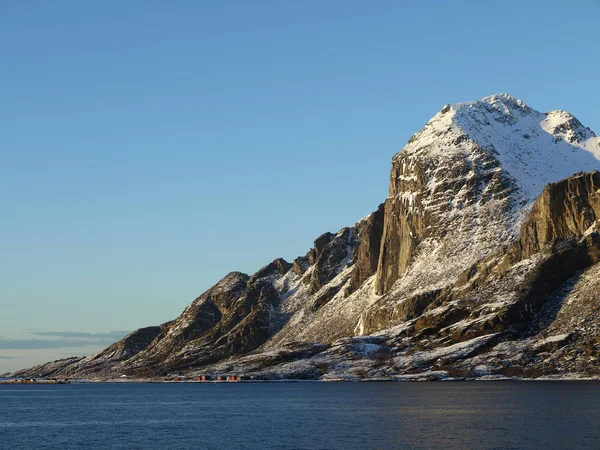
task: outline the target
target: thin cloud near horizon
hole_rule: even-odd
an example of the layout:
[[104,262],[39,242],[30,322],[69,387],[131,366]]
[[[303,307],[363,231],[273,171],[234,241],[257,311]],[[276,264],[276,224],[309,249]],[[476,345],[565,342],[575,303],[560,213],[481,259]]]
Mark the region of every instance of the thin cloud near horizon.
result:
[[129,331],[117,330],[113,330],[115,331],[94,333],[84,332],[60,331],[35,331],[30,333],[35,336],[56,337],[68,338],[81,339],[120,339],[129,334]]
[[56,338],[54,339],[41,339],[35,338],[11,339],[0,336],[0,350],[35,350],[50,349],[97,346],[106,346],[124,337],[129,332],[123,331],[115,331],[100,333],[48,331],[39,331],[39,332],[30,333],[35,336]]

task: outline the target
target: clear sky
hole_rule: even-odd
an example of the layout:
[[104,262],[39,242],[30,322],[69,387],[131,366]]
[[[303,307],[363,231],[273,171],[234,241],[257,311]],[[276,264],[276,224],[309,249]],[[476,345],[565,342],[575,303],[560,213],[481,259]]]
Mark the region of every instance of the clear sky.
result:
[[476,99],[498,92],[509,92],[539,110],[566,109],[592,129],[600,130],[600,4],[597,0],[559,1],[394,1],[306,0],[238,1],[4,0],[0,2],[0,206],[0,372],[67,355],[94,353],[126,332],[175,318],[191,301],[232,269],[251,273],[278,256],[290,260],[307,251],[316,236],[352,224],[375,209],[386,198],[391,157],[445,104]]

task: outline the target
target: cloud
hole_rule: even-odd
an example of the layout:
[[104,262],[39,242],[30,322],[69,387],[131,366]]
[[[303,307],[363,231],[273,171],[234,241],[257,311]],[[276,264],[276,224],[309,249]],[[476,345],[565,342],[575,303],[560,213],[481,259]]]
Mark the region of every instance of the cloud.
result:
[[0,338],[0,349],[5,350],[28,350],[49,349],[53,349],[69,347],[80,347],[92,344],[89,340],[84,342],[80,340],[55,340],[33,339],[10,339]]
[[64,338],[81,339],[88,339],[115,340],[113,341],[120,340],[130,332],[124,331],[119,330],[117,331],[113,331],[101,333],[76,332],[66,331],[37,331],[30,333],[37,336],[52,337]]
[[51,339],[34,338],[14,339],[0,337],[0,350],[32,350],[51,349],[96,346],[107,346],[119,340],[128,333],[124,331],[114,331],[102,333],[70,332],[41,331],[32,333],[36,336],[51,338]]

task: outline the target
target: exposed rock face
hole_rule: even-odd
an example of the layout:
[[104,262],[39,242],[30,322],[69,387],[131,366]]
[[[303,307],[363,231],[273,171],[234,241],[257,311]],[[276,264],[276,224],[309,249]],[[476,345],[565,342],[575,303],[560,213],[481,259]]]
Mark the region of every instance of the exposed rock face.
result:
[[369,278],[376,273],[378,267],[381,242],[383,233],[384,215],[385,208],[382,203],[377,210],[362,221],[357,224],[357,231],[359,242],[356,252],[356,261],[354,270],[348,287],[345,293],[349,295],[354,292]]
[[572,373],[600,375],[600,320],[596,311],[600,302],[600,172],[578,173],[584,170],[600,169],[600,140],[574,117],[563,111],[539,113],[511,96],[500,94],[475,102],[447,105],[410,139],[406,147],[393,158],[388,199],[376,211],[353,226],[317,237],[311,250],[291,264],[279,258],[250,276],[234,271],[194,301],[175,321],[137,331],[92,358],[63,360],[32,368],[26,374],[100,378],[120,375],[155,376],[170,372],[218,374],[232,372],[257,378],[366,379],[437,379],[451,377],[506,376],[538,376]]
[[520,246],[523,252],[523,258],[535,253],[555,239],[565,239],[580,236],[597,230],[598,222],[600,215],[600,172],[595,171],[591,173],[583,173],[555,183],[549,184],[534,205],[532,211],[524,225],[521,233]]
[[309,265],[313,265],[324,250],[326,245],[336,236],[331,233],[327,232],[317,238],[314,242],[314,247],[307,253],[306,257],[308,261]]
[[[306,279],[310,286],[310,293],[315,294],[325,285],[335,277],[339,272],[338,268],[343,264],[346,259],[349,261],[352,256],[353,246],[353,230],[349,228],[345,228],[335,236],[328,234],[323,236],[315,241],[314,258],[312,259],[314,265],[314,269]],[[318,241],[324,237],[328,239],[327,244]],[[309,262],[312,261],[309,256]]]
[[[377,293],[386,294],[411,264],[419,249],[419,244],[424,243],[426,248],[433,244],[437,248],[448,234],[456,235],[477,234],[481,228],[481,221],[491,222],[497,216],[510,216],[515,207],[513,195],[516,190],[507,173],[501,169],[501,164],[494,156],[464,135],[458,135],[453,142],[455,146],[465,148],[465,154],[459,153],[424,155],[421,147],[417,152],[403,151],[394,158],[393,162],[389,197],[386,201],[383,236],[377,274]],[[491,241],[496,242],[501,235],[509,236],[510,227],[495,229],[490,225]],[[471,249],[461,249],[461,253],[485,252],[488,248],[481,248],[476,241]],[[433,253],[435,249],[424,249],[425,253]],[[433,145],[438,145],[439,141],[433,141]],[[450,128],[446,133],[453,133]]]
[[307,270],[309,266],[309,262],[307,257],[299,257],[294,260],[293,266],[293,270],[297,276],[301,276]]
[[86,363],[92,365],[95,361],[103,365],[107,360],[118,361],[124,361],[134,356],[149,346],[165,329],[169,325],[168,323],[160,326],[153,326],[139,329],[126,336],[121,340],[113,344],[100,353],[90,358]]
[[152,361],[154,368],[164,372],[175,369],[182,369],[199,362],[210,362],[223,356],[244,353],[255,349],[269,337],[269,310],[279,299],[278,294],[267,280],[287,272],[292,266],[283,260],[277,260],[261,269],[252,277],[238,272],[231,273],[213,288],[203,294],[190,305],[179,318],[170,325],[165,333],[153,342],[150,346],[122,365],[122,371],[136,371],[148,367],[148,361]]
[[272,262],[268,265],[262,268],[249,279],[248,286],[254,284],[258,279],[278,274],[280,275],[284,275],[292,268],[292,264],[289,263],[282,258],[278,258]]

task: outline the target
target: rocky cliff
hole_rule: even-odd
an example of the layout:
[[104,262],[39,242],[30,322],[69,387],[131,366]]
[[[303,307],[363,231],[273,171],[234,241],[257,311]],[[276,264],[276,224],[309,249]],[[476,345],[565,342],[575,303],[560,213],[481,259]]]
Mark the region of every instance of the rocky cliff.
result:
[[431,379],[457,377],[514,376],[599,375],[600,323],[598,316],[600,284],[600,172],[600,142],[594,133],[565,111],[537,112],[518,99],[502,93],[477,101],[444,106],[392,160],[389,196],[371,215],[336,233],[326,233],[315,240],[313,248],[290,263],[278,258],[251,276],[234,271],[194,301],[175,321],[139,330],[95,356],[54,362],[24,371],[17,375],[106,378],[126,374],[136,376],[159,376],[167,373],[202,374],[233,373],[258,378],[369,379]]

